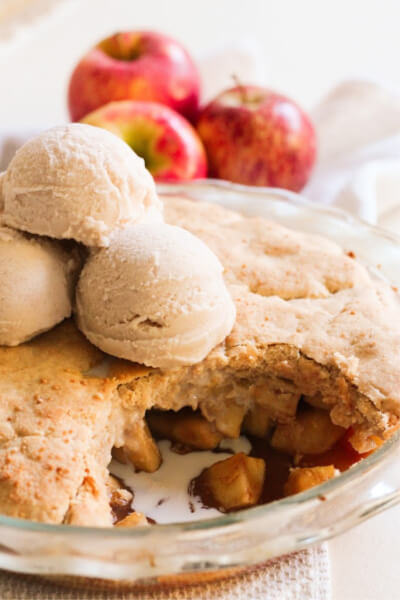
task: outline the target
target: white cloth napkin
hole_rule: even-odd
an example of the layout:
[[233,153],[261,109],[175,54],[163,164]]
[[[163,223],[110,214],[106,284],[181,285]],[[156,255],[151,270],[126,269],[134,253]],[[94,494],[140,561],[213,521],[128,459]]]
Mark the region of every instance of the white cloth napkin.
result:
[[310,181],[303,192],[311,200],[340,207],[370,222],[390,229],[400,234],[400,92],[373,81],[354,80],[340,84],[316,107],[312,115],[316,127],[319,143],[319,156],[316,168]]

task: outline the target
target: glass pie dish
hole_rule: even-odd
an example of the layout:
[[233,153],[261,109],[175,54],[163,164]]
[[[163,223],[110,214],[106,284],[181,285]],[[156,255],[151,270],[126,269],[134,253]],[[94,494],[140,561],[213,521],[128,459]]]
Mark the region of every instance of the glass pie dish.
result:
[[[32,574],[82,577],[145,585],[199,579],[209,573],[216,577],[291,552],[334,536],[398,502],[400,498],[400,474],[395,462],[400,452],[400,433],[397,432],[376,451],[339,476],[315,488],[265,505],[245,509],[200,521],[129,529],[117,528],[96,528],[46,524],[0,516],[0,568]],[[354,254],[374,274],[399,287],[400,238],[362,222],[341,211],[313,204],[295,194],[281,190],[244,187],[223,182],[203,181],[190,184],[161,186],[159,191],[165,194],[185,196],[194,200],[212,202],[248,214],[268,217],[290,228],[316,233],[333,239],[345,250]]]

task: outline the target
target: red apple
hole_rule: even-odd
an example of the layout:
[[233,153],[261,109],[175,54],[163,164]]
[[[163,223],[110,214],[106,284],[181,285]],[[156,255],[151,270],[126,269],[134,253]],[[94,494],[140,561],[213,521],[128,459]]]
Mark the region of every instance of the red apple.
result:
[[207,173],[207,161],[205,151],[201,141],[195,130],[186,119],[165,105],[152,102],[121,101],[110,103],[94,111],[82,119],[81,122],[107,129],[121,138],[140,156],[144,158],[146,166],[157,181],[182,181],[206,177]]
[[198,111],[200,83],[198,72],[188,53],[178,42],[162,34],[145,31],[121,32],[105,39],[87,53],[78,64],[72,74],[69,85],[68,100],[71,119],[76,121],[95,109],[112,101],[129,99],[134,100],[159,102],[167,105],[192,120],[196,118]]
[[306,114],[292,100],[262,87],[239,85],[220,94],[203,109],[196,128],[205,146],[208,157],[210,176],[249,185],[280,187],[295,191],[300,191],[307,181],[315,161],[316,151],[316,138],[313,126]]

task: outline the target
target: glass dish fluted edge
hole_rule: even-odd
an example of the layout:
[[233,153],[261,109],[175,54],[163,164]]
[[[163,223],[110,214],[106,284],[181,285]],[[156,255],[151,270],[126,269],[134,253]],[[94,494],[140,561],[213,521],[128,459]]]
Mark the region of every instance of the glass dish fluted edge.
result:
[[[92,528],[45,524],[0,516],[0,568],[35,574],[68,575],[150,583],[158,576],[223,569],[260,563],[270,558],[303,548],[312,543],[330,538],[400,501],[400,470],[396,467],[400,454],[400,431],[377,451],[338,477],[306,492],[265,505],[202,521],[169,525],[154,525],[147,528],[125,529]],[[378,273],[400,287],[400,238],[383,230],[369,225],[339,210],[314,204],[291,192],[266,188],[255,188],[208,180],[188,184],[158,186],[162,194],[184,195],[193,199],[212,202],[249,214],[269,217],[287,226],[331,237]]]

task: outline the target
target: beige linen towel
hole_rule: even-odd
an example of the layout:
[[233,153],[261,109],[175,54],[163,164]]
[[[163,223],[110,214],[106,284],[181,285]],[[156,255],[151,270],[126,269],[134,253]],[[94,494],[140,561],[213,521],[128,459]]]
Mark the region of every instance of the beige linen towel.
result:
[[148,590],[143,587],[131,590],[127,589],[101,591],[89,582],[79,587],[66,587],[48,582],[44,579],[31,577],[0,571],[0,600],[172,600],[329,600],[331,589],[327,545],[323,544],[294,554],[275,559],[227,579],[199,585],[180,587],[167,587],[161,591],[156,589]]

